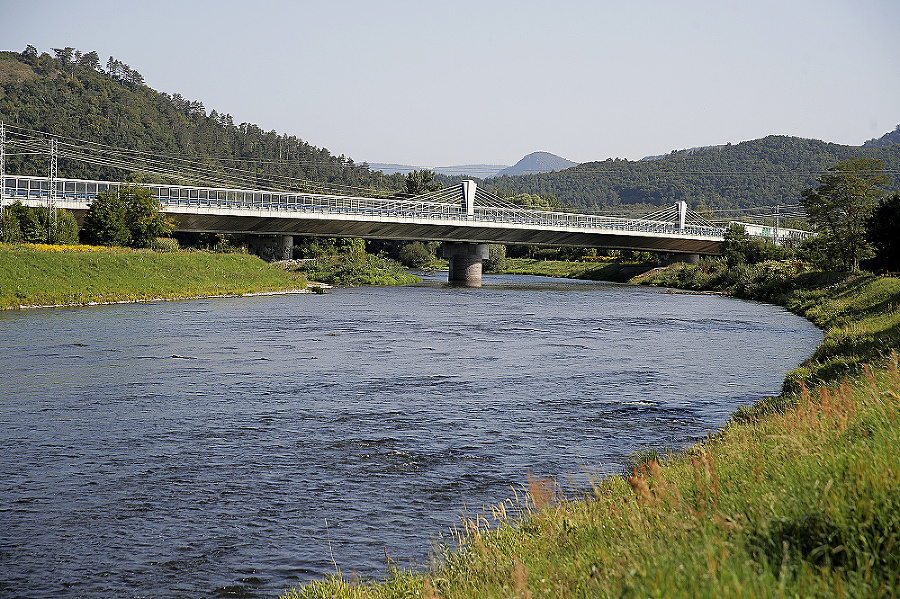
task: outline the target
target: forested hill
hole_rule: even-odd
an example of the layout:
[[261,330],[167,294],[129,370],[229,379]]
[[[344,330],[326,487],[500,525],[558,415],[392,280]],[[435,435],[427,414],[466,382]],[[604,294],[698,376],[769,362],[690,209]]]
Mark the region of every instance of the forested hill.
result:
[[892,180],[890,190],[900,190],[900,144],[875,147],[846,146],[809,139],[781,136],[770,136],[761,139],[705,149],[676,151],[655,160],[632,161],[617,159],[586,163],[558,172],[485,179],[483,184],[502,196],[525,193],[555,197],[562,203],[578,207],[619,207],[623,209],[629,204],[665,205],[684,200],[693,208],[743,208],[797,203],[802,190],[816,186],[819,175],[837,162],[853,157],[881,158]]
[[[193,157],[198,160],[190,167],[214,174],[220,180],[251,186],[304,189],[303,181],[326,183],[328,190],[357,194],[369,188],[390,192],[404,188],[404,178],[400,175],[388,176],[340,156],[333,156],[327,149],[314,147],[296,137],[263,130],[256,125],[248,123],[235,124],[229,114],[207,111],[202,102],[155,91],[146,85],[138,71],[111,57],[103,67],[95,51],[84,54],[72,48],[54,49],[55,56],[40,54],[30,45],[24,53],[0,52],[0,119],[8,125],[7,139],[11,146],[16,138],[36,131],[59,137],[61,143],[82,140],[146,153],[148,158],[164,165],[163,169],[183,170],[187,163],[173,161],[170,156]],[[93,165],[59,158],[60,177],[119,180],[130,175],[127,171],[100,164]],[[7,172],[44,175],[47,171],[47,156],[11,156],[7,158]],[[181,181],[174,176],[168,180]]]
[[[229,114],[206,110],[202,102],[151,90],[137,71],[110,56],[103,66],[96,52],[81,53],[73,48],[53,49],[55,57],[29,46],[23,53],[0,52],[0,119],[8,125],[7,172],[44,175],[47,171],[47,154],[23,155],[13,147],[17,139],[40,132],[58,137],[61,144],[75,144],[78,139],[103,145],[109,156],[91,164],[67,159],[61,150],[59,176],[74,178],[124,179],[133,173],[114,167],[115,149],[128,148],[156,165],[156,174],[147,180],[201,182],[177,176],[189,168],[212,181],[242,186],[316,190],[351,194],[392,193],[406,188],[403,175],[385,175],[292,136],[264,130],[251,123],[235,124]],[[692,208],[739,208],[796,203],[803,189],[814,187],[822,171],[849,157],[881,158],[892,180],[890,190],[900,190],[900,145],[890,133],[859,148],[806,139],[778,136],[722,146],[676,151],[653,160],[633,161],[618,159],[586,163],[561,171],[484,179],[482,185],[503,196],[527,193],[580,208],[603,208],[623,213],[641,206],[661,206],[685,199]],[[445,185],[459,181],[460,177],[437,177]],[[193,158],[191,163],[172,157]]]

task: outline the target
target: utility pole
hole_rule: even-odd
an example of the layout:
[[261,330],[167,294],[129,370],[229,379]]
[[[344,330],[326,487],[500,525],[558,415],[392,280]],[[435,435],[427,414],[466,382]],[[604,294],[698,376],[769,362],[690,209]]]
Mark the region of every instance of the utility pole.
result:
[[56,224],[56,211],[55,207],[57,191],[58,161],[58,151],[56,137],[49,140],[50,153],[49,160],[49,189],[47,207],[47,242],[51,244],[52,236],[52,232]]
[[6,182],[5,177],[5,152],[6,134],[5,123],[0,120],[0,234],[4,233],[2,230],[5,213],[5,186]]
[[780,205],[773,206],[773,225],[774,223],[773,232],[773,241],[777,246],[778,242],[779,234],[778,234],[780,222]]

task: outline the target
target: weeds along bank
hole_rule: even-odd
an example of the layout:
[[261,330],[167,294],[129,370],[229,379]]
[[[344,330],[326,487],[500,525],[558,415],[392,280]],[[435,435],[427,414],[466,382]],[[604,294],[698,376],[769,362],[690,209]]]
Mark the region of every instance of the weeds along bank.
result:
[[0,244],[0,308],[15,308],[27,306],[79,305],[93,303],[166,299],[281,291],[306,288],[306,277],[300,273],[293,273],[274,267],[255,257],[245,254],[220,254],[200,251],[158,252],[107,247],[21,244]]
[[798,265],[777,263],[741,273],[729,273],[714,264],[656,270],[643,278],[648,284],[736,291],[738,295],[778,302],[822,327],[826,337],[815,355],[788,376],[783,394],[743,410],[717,435],[683,453],[657,461],[654,452],[636,458],[637,467],[627,476],[604,479],[577,497],[566,497],[553,481],[532,480],[520,494],[462,522],[455,537],[431,568],[416,572],[392,567],[385,581],[353,581],[341,574],[288,591],[284,598],[319,597],[900,597],[900,362],[896,351],[900,342],[900,280],[861,274],[800,272]]
[[502,268],[491,272],[503,274],[531,275],[617,282],[626,282],[633,277],[648,271],[651,267],[638,264],[625,263],[617,261],[602,262],[579,260],[574,261],[558,260],[546,260],[522,258],[506,258]]
[[298,261],[290,261],[284,266],[290,271],[302,274],[311,280],[329,284],[358,286],[363,285],[404,285],[420,282],[420,278],[408,272],[402,264],[394,260],[362,252],[354,252],[320,257],[315,259]]

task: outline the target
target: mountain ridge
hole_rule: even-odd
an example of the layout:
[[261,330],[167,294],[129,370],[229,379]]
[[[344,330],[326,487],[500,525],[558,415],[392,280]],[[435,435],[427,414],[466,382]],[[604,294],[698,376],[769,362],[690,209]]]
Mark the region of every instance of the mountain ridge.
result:
[[[374,191],[391,194],[406,188],[402,174],[389,175],[323,148],[316,148],[294,136],[264,131],[252,123],[234,124],[229,114],[206,110],[202,102],[187,100],[180,95],[158,92],[144,84],[140,74],[111,57],[106,70],[100,67],[95,53],[53,57],[28,51],[22,53],[0,52],[0,119],[7,124],[7,143],[16,130],[42,131],[42,135],[81,140],[153,155],[196,159],[219,173],[231,168],[241,176],[241,185],[331,190],[353,195]],[[891,143],[900,132],[899,128],[862,146],[847,146],[809,139],[775,135],[736,144],[679,150],[647,160],[607,159],[578,164],[543,151],[530,154],[518,162],[529,160],[550,172],[480,177],[473,170],[497,165],[467,165],[443,168],[465,169],[480,185],[504,197],[522,193],[551,197],[573,207],[617,209],[624,205],[660,206],[680,200],[713,209],[796,203],[802,190],[816,185],[817,177],[839,161],[852,157],[880,158],[892,180],[889,191],[900,189],[900,144]],[[137,173],[112,165],[77,163],[61,155],[59,165],[60,177],[126,180]],[[7,172],[41,175],[46,174],[46,155],[32,156],[7,152]],[[447,185],[465,177],[457,174],[440,178]]]

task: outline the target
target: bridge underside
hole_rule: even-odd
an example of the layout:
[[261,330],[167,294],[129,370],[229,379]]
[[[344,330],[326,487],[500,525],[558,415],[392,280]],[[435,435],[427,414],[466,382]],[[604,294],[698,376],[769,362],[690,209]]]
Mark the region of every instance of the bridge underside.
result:
[[538,230],[527,228],[510,228],[509,224],[494,226],[483,222],[462,225],[459,221],[442,224],[410,222],[407,218],[400,222],[318,218],[285,218],[236,216],[216,214],[170,214],[177,222],[177,229],[183,231],[265,235],[295,235],[419,241],[427,240],[472,243],[487,243],[587,247],[711,255],[720,254],[721,241],[693,238],[689,235],[675,237],[638,231],[587,232],[583,230],[563,228]]

